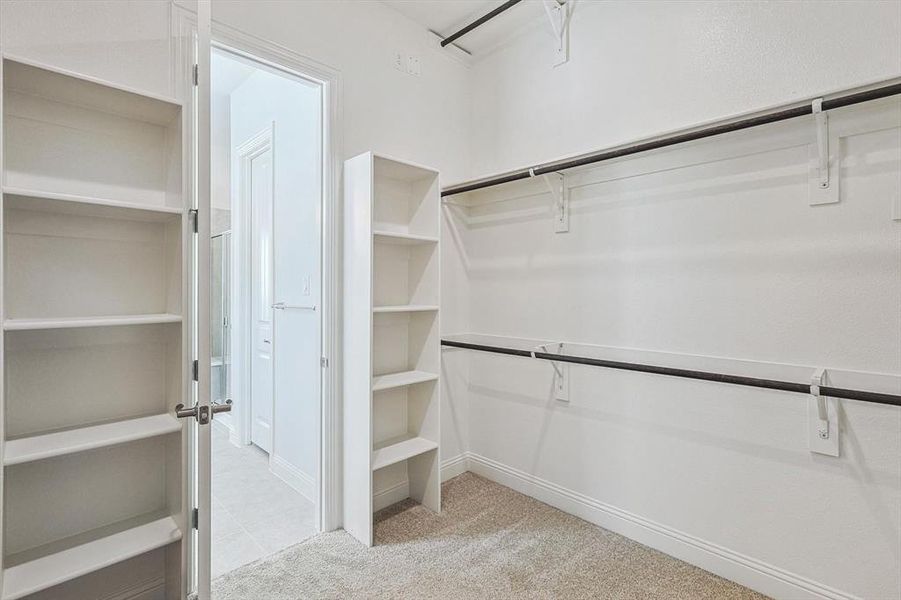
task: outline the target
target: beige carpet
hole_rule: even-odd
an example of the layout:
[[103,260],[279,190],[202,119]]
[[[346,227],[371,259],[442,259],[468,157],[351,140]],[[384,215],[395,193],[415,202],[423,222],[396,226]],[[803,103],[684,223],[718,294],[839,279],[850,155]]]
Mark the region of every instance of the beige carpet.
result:
[[684,599],[689,600],[760,599],[764,596],[596,526],[468,472],[443,484],[443,511],[439,516],[407,500],[376,514],[376,547],[368,550],[343,531],[318,535],[271,557],[237,569],[213,581],[213,600],[388,599],[510,599],[521,598]]

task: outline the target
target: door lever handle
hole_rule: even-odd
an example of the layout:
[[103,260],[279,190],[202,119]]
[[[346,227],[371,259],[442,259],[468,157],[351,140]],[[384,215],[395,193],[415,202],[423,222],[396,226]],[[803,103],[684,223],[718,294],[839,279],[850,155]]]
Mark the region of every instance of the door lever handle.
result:
[[278,302],[271,305],[272,308],[279,310],[292,309],[307,310],[316,311],[317,309],[316,305],[295,305],[287,304],[283,302]]
[[178,418],[195,418],[199,424],[204,425],[209,423],[211,418],[210,406],[202,406],[196,405],[190,408],[185,408],[184,404],[179,403],[175,408],[175,413]]
[[231,412],[232,408],[232,400],[227,398],[224,404],[215,404],[211,405],[211,409],[214,414],[226,412]]
[[175,411],[176,417],[181,418],[197,418],[198,408],[197,406],[187,409],[181,403],[175,406]]
[[178,418],[194,418],[202,425],[210,423],[211,415],[216,413],[229,412],[232,410],[232,400],[228,398],[224,404],[213,404],[209,406],[200,406],[196,405],[190,408],[185,408],[184,404],[178,404],[175,408],[175,413]]

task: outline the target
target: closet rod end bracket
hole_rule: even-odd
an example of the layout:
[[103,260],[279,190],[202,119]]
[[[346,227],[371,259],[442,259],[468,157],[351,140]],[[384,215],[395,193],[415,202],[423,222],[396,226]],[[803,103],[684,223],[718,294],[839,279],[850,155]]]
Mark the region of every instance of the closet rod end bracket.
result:
[[822,394],[821,387],[826,386],[827,372],[825,368],[817,368],[811,377],[810,394],[808,401],[808,438],[809,448],[811,452],[837,457],[839,453],[839,439],[838,410],[837,399],[829,398]]

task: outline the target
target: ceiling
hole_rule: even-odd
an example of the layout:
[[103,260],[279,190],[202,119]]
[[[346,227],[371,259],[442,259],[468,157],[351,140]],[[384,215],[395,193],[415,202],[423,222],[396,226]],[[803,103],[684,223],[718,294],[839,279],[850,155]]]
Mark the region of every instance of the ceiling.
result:
[[[448,36],[502,4],[504,0],[383,0],[383,2],[422,26],[443,36]],[[470,52],[476,59],[494,49],[518,34],[523,30],[546,18],[541,0],[524,0],[459,39],[455,43]]]

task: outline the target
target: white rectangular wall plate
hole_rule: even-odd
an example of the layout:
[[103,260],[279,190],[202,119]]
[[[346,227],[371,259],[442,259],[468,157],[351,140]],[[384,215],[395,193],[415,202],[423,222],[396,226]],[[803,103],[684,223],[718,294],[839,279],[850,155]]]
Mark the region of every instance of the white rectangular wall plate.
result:
[[555,398],[557,401],[569,403],[569,383],[570,365],[565,363],[558,363],[557,366],[558,371],[555,372],[554,376]]
[[822,422],[819,417],[817,398],[809,396],[807,402],[808,440],[809,450],[814,453],[836,457],[840,456],[840,427],[838,409],[838,401],[834,398],[825,398],[826,403],[829,427],[826,433],[829,437],[823,437]]
[[839,154],[840,140],[837,136],[829,140],[830,156],[830,171],[829,186],[825,188],[820,187],[819,151],[816,144],[811,144],[809,152],[810,159],[809,176],[809,204],[812,206],[837,203],[840,201],[840,165]]

